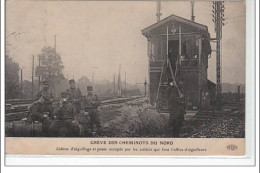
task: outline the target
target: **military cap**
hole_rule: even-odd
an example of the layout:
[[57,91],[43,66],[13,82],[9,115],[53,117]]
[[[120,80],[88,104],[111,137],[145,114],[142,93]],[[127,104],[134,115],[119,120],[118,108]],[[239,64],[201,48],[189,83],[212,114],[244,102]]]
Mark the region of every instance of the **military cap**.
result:
[[69,82],[70,83],[75,83],[75,80],[74,79],[70,79]]
[[87,86],[87,91],[93,91],[93,86]]

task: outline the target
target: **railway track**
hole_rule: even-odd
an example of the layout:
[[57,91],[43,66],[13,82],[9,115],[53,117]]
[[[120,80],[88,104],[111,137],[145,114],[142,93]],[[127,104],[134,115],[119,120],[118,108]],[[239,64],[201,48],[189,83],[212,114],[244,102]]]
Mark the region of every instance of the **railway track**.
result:
[[244,130],[245,126],[245,113],[242,106],[238,107],[239,104],[233,107],[234,103],[232,108],[226,109],[229,105],[225,105],[224,109],[220,111],[199,111],[201,112],[195,111],[188,111],[185,116],[185,120],[183,126],[182,133],[181,137],[195,137],[199,138],[204,137],[208,138],[208,137],[212,138],[212,137],[216,138],[229,137],[243,138],[245,134]]
[[[18,108],[10,109],[5,110],[5,121],[7,122],[19,120],[25,117],[28,112],[27,108],[32,102],[33,104],[33,99],[30,104],[28,103],[26,101],[26,104],[21,104],[21,102],[15,101],[15,105],[20,105],[16,107]],[[104,97],[100,99],[101,101],[101,107],[104,106],[114,104],[118,104],[133,100],[138,99],[146,97],[142,95],[138,96],[134,96],[118,98],[108,97]],[[11,102],[7,103],[10,104],[10,103]]]
[[[16,113],[20,112],[24,112],[27,111],[28,106],[32,104],[35,100],[29,99],[22,99],[24,100],[18,99],[12,99],[10,100],[6,100],[6,105],[5,114]],[[101,97],[100,100],[103,101],[117,99],[114,97]],[[58,100],[55,101],[58,102]]]

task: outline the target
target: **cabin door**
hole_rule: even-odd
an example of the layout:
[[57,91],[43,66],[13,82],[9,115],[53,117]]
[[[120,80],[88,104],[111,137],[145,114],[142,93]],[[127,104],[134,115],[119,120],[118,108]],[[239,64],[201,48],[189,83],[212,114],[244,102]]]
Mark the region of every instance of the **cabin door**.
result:
[[172,40],[168,42],[168,54],[172,67],[174,73],[175,73],[176,65],[176,61],[178,57],[179,51],[179,41],[177,40]]
[[[164,112],[168,112],[168,102],[167,97],[168,99],[167,93],[167,89],[169,86],[169,79],[172,79],[170,70],[167,66],[167,64],[164,64],[166,68],[165,67],[165,71],[162,72],[162,79],[159,86],[159,93],[157,103],[157,107],[159,111]],[[175,73],[176,66],[176,62],[178,55],[179,51],[178,53],[179,41],[177,40],[171,40],[173,41],[168,41],[168,56],[170,60],[171,65],[174,73]]]

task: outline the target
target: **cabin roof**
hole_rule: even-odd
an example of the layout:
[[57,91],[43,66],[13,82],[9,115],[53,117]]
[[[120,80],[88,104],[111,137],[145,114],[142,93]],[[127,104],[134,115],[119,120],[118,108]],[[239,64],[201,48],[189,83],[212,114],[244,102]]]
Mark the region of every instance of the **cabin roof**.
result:
[[215,85],[217,84],[212,81],[208,79],[208,84],[213,86],[217,86]]
[[184,18],[178,16],[171,14],[173,15],[171,15],[160,21],[142,30],[142,34],[146,36],[147,36],[148,33],[157,28],[171,21],[175,21],[189,25],[202,31],[207,32],[208,32],[208,27],[205,25],[200,24]]

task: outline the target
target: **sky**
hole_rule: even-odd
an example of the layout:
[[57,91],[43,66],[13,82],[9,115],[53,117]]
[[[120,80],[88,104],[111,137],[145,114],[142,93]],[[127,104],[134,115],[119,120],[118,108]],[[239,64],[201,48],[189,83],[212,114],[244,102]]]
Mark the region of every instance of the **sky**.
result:
[[[60,1],[26,1],[8,0],[6,3],[6,40],[10,45],[6,47],[10,55],[23,69],[24,79],[30,80],[32,65],[32,56],[39,54],[44,46],[49,46],[54,47],[54,38],[56,34],[56,45],[57,51],[61,56],[64,66],[64,75],[77,80],[84,75],[91,79],[93,72],[95,81],[107,80],[112,81],[115,74],[118,74],[120,63],[122,76],[126,73],[128,83],[138,83],[143,82],[148,75],[147,39],[141,34],[141,30],[155,23],[156,23],[156,1]],[[222,51],[222,82],[235,83],[245,83],[245,34],[246,6],[244,2],[225,2],[225,13],[226,23],[223,28]],[[195,22],[207,25],[212,38],[215,38],[214,25],[212,21],[212,2],[196,1],[194,10],[195,16]],[[189,19],[191,15],[190,1],[183,2],[179,1],[161,1],[161,19],[173,14]],[[216,56],[214,51],[209,61],[208,78],[216,83]],[[215,51],[215,42],[210,45]],[[9,35],[14,32],[21,33]]]

